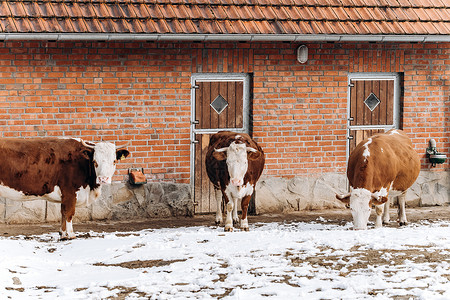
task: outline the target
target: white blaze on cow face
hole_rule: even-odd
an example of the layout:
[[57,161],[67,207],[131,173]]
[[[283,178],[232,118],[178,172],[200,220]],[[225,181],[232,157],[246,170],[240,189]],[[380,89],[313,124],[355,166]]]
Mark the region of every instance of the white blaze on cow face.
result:
[[215,149],[214,157],[219,160],[226,160],[227,168],[230,179],[230,183],[232,186],[241,187],[243,184],[245,175],[248,169],[248,158],[247,153],[250,152],[256,153],[259,151],[251,147],[247,147],[245,143],[239,143],[233,142],[227,147],[222,148],[218,149]]
[[230,144],[227,150],[227,159],[226,161],[228,170],[230,177],[230,183],[235,186],[243,186],[244,177],[247,171],[248,167],[248,163],[246,145],[244,144],[237,144],[234,142]]
[[103,184],[105,183],[110,184],[116,168],[116,148],[114,144],[107,142],[100,142],[95,145],[94,150],[94,154],[93,158],[94,166],[97,178],[96,179],[97,184]]
[[367,230],[367,225],[371,211],[370,200],[371,202],[372,194],[369,190],[363,188],[359,188],[353,190],[350,197],[350,207],[353,218],[354,230]]

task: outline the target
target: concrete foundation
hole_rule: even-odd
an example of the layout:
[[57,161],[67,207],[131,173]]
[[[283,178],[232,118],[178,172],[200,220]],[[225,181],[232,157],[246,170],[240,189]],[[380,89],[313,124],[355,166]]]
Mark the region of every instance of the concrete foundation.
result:
[[[133,186],[127,183],[115,183],[103,186],[101,198],[87,206],[76,207],[75,222],[94,220],[125,220],[177,216],[192,216],[195,212],[189,184],[181,184],[152,182],[143,185]],[[327,174],[317,177],[300,177],[292,178],[262,177],[257,184],[255,201],[257,214],[278,213],[307,210],[317,210],[331,208],[344,208],[343,204],[334,197],[336,193],[342,194],[347,191],[347,183],[346,176],[342,174]],[[18,224],[25,223],[60,222],[60,205],[42,200],[19,202],[0,197],[0,223]],[[450,172],[442,172],[422,171],[415,183],[407,192],[407,205],[410,207],[444,205],[450,204]]]

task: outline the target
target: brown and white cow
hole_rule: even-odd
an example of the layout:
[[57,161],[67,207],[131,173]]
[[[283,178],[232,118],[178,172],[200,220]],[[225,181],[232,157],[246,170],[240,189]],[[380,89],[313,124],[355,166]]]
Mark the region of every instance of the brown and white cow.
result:
[[116,148],[114,144],[107,142],[102,142],[91,144],[78,139],[64,138],[36,138],[26,139],[0,138],[0,196],[13,200],[25,201],[29,200],[44,199],[51,202],[61,203],[61,239],[70,239],[75,238],[72,225],[72,219],[74,215],[76,204],[88,204],[100,196],[101,184],[110,183],[115,170],[115,164],[119,159],[127,157],[130,153],[122,147]]
[[367,229],[367,223],[370,215],[372,204],[376,205],[376,209],[377,217],[375,227],[377,228],[382,226],[382,214],[384,223],[389,223],[389,194],[392,196],[399,196],[398,220],[401,227],[407,223],[405,208],[405,199],[406,191],[415,181],[418,176],[420,169],[420,160],[418,155],[413,148],[412,143],[405,133],[400,130],[391,130],[386,133],[377,134],[359,143],[349,157],[348,164],[347,175],[351,188],[351,193],[344,195],[336,195],[337,198],[345,203],[349,203],[353,217],[354,229]]
[[223,222],[221,205],[223,196],[227,211],[225,225],[225,231],[233,231],[233,221],[239,222],[237,211],[238,200],[241,204],[242,213],[240,226],[242,230],[249,231],[247,216],[248,206],[256,184],[263,171],[265,159],[263,150],[248,134],[225,131],[214,134],[211,138],[205,161],[207,174],[215,188],[215,194],[217,203],[216,222],[218,225]]

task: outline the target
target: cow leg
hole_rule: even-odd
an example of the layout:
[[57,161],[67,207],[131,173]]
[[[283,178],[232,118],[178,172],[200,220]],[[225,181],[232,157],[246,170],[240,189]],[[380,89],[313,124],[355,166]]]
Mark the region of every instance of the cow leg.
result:
[[390,217],[389,213],[390,207],[390,197],[388,197],[388,201],[383,204],[384,205],[383,218],[383,224],[389,224],[390,222]]
[[234,225],[238,225],[239,224],[238,209],[238,200],[239,200],[238,198],[234,198],[233,210],[232,214],[233,222]]
[[406,197],[406,192],[403,192],[402,194],[398,196],[398,213],[399,225],[402,226],[407,225],[406,210],[405,211]]
[[225,226],[224,230],[229,232],[233,231],[233,223],[232,214],[234,206],[234,199],[231,199],[226,205],[227,212],[226,217]]
[[75,205],[76,200],[70,201],[66,201],[68,200],[63,197],[61,205],[61,229],[60,233],[61,237],[61,240],[73,239],[76,237],[73,231],[72,222],[73,217],[75,213]]
[[219,189],[215,189],[215,196],[217,204],[216,216],[215,221],[216,225],[219,225],[224,222],[223,221],[222,202],[222,191]]
[[376,219],[375,228],[381,228],[382,226],[382,217],[384,209],[384,204],[380,205],[377,205],[375,206],[376,210]]
[[245,231],[249,231],[249,227],[248,223],[247,214],[249,204],[251,197],[251,195],[244,197],[241,202],[241,206],[242,212],[240,228]]

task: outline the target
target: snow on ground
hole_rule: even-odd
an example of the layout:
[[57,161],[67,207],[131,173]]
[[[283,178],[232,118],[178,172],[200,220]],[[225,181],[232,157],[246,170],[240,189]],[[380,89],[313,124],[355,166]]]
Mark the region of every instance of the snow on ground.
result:
[[183,228],[161,229],[124,233],[90,233],[90,237],[83,237],[70,241],[58,241],[59,235],[55,233],[30,237],[21,236],[0,239],[0,299],[105,299],[109,298],[134,299],[372,299],[450,299],[450,222],[444,221],[429,223],[413,224],[403,228],[387,228],[353,231],[350,224],[343,226],[328,224],[325,219],[310,223],[271,223],[250,225],[250,232],[224,232],[222,228],[202,226]]

